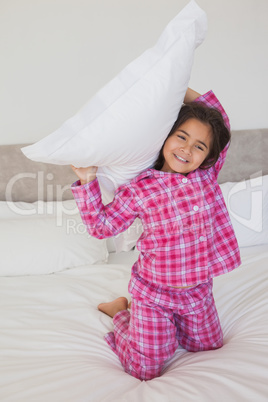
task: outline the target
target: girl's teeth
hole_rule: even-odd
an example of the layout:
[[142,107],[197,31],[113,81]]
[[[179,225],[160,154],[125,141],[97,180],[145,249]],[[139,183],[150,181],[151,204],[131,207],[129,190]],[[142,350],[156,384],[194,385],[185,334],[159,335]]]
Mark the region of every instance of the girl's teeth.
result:
[[184,162],[188,162],[186,160],[176,155],[175,155],[177,159],[178,159]]

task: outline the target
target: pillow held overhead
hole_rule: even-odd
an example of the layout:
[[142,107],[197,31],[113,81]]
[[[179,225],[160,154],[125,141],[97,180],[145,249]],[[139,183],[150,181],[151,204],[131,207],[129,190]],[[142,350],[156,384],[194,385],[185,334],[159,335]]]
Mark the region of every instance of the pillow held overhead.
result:
[[59,129],[43,139],[32,145],[22,148],[23,153],[29,158],[35,161],[64,165],[72,164],[78,167],[84,167],[94,165],[99,166],[98,175],[101,187],[107,199],[111,198],[116,188],[129,180],[151,165],[154,161],[162,145],[176,118],[183,101],[190,77],[195,48],[203,42],[207,28],[206,13],[192,0],[186,7],[168,24],[156,44],[128,65],[111,81],[96,94],[78,113],[64,123]]

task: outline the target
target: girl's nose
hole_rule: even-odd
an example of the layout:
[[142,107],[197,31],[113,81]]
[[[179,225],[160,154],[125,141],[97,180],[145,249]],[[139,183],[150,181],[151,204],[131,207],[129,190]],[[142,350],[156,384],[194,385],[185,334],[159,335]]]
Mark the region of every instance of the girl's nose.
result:
[[186,145],[181,148],[184,153],[188,155],[191,155],[191,147],[188,145]]

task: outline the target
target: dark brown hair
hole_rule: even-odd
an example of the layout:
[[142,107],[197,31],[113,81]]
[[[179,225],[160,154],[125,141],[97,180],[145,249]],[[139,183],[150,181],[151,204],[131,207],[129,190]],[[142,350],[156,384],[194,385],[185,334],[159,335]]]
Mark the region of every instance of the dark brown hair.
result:
[[176,132],[181,125],[190,119],[196,119],[206,124],[210,125],[212,132],[212,140],[210,152],[206,158],[200,166],[203,169],[207,169],[213,166],[217,161],[219,157],[220,153],[225,147],[230,140],[231,136],[230,132],[225,125],[222,115],[217,109],[211,108],[207,106],[201,102],[192,102],[182,106],[178,115],[178,117],[174,124],[163,145],[159,153],[158,157],[153,166],[153,168],[157,170],[161,170],[165,162],[163,154],[163,149],[166,141],[170,136]]

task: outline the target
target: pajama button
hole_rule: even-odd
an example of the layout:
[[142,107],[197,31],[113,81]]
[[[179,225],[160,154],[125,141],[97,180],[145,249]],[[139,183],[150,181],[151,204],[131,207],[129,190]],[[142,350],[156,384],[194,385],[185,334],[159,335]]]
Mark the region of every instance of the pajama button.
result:
[[187,178],[183,178],[182,181],[182,183],[187,183],[188,179],[187,181]]
[[205,240],[205,237],[204,236],[200,236],[199,239],[201,242]]
[[199,208],[196,204],[193,208],[194,211],[198,211],[199,209]]

